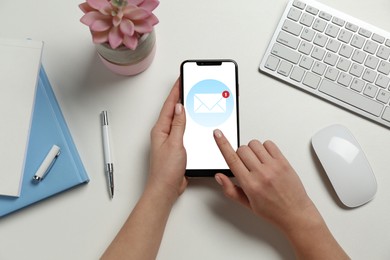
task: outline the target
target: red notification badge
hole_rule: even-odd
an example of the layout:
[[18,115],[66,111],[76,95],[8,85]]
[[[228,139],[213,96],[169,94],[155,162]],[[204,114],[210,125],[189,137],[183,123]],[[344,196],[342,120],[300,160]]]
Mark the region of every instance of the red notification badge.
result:
[[223,91],[222,94],[223,99],[224,98],[228,98],[230,95],[229,91]]

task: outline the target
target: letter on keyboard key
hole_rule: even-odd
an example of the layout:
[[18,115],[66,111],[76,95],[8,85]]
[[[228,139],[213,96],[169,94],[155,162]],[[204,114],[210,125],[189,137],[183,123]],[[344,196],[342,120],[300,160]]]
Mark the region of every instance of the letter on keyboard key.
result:
[[378,44],[374,42],[370,41],[367,41],[363,49],[365,50],[363,51],[369,52],[367,53],[373,54],[375,53],[378,47]]
[[377,100],[383,103],[387,104],[389,102],[390,98],[390,92],[386,91],[381,89],[378,94],[377,96]]
[[319,91],[320,91],[339,100],[378,117],[379,117],[382,111],[383,105],[373,100],[339,85],[334,83],[327,80],[323,80],[320,86]]
[[374,98],[378,90],[378,88],[370,84],[367,84],[365,88],[363,93],[368,96],[372,98]]
[[324,20],[317,18],[314,23],[313,25],[313,29],[317,31],[322,32],[324,31],[327,24]]
[[281,45],[277,43],[275,43],[271,51],[274,55],[289,61],[295,64],[298,63],[299,60],[301,55],[298,53],[292,50],[287,47]]
[[320,77],[313,74],[314,73],[307,72],[305,77],[303,81],[303,84],[311,88],[315,89],[317,88],[319,83],[321,79]]
[[381,61],[381,62],[378,68],[378,71],[386,75],[388,75],[390,72],[390,63],[389,63],[385,61]]

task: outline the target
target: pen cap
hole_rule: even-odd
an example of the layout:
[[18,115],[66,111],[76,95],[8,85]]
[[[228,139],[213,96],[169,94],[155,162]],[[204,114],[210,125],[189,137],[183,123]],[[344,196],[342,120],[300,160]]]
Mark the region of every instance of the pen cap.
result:
[[56,146],[58,145],[53,145],[38,169],[33,178],[34,180],[39,181],[44,178],[44,177],[48,172],[52,166],[55,160],[60,153],[60,147]]

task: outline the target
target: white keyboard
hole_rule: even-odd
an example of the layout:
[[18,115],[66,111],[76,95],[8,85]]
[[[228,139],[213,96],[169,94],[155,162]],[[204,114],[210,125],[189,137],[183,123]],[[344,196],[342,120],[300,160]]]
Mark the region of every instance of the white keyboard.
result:
[[390,60],[390,33],[375,27],[353,17],[312,0],[299,1],[293,0],[289,2],[263,58],[259,67],[261,71],[276,77],[297,87],[345,108],[385,126],[390,127]]

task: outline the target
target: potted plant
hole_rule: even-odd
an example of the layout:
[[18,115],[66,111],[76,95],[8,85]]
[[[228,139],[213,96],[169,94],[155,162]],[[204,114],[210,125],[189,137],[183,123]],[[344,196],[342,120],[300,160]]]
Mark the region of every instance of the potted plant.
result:
[[84,14],[79,21],[88,26],[92,35],[93,42],[96,44],[97,51],[100,58],[109,69],[121,75],[135,75],[147,69],[153,60],[156,48],[154,26],[159,22],[158,19],[152,12],[159,4],[159,0],[85,0],[87,1],[79,5]]

